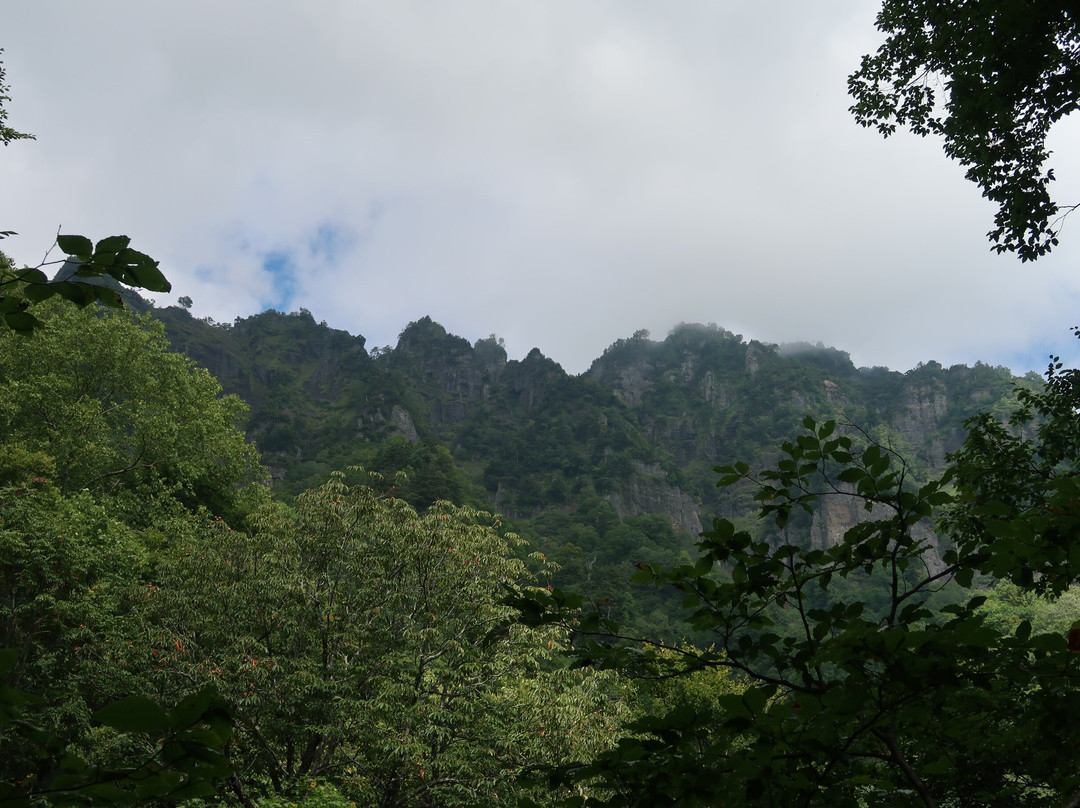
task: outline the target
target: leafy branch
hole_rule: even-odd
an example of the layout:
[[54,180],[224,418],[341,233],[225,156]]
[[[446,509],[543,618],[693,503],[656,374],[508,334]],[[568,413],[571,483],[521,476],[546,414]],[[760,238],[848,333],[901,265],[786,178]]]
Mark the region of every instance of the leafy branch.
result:
[[[98,302],[114,308],[123,308],[124,302],[115,284],[156,292],[169,292],[172,286],[158,268],[159,263],[146,254],[130,247],[130,238],[126,236],[113,236],[102,239],[95,244],[82,235],[58,235],[54,244],[66,254],[66,259],[49,261],[48,254],[37,266],[8,271],[0,275],[0,319],[7,328],[20,333],[31,333],[44,325],[33,313],[33,306],[55,296],[59,296],[82,307]],[[47,266],[69,263],[75,267],[68,277],[50,279],[42,270]]]

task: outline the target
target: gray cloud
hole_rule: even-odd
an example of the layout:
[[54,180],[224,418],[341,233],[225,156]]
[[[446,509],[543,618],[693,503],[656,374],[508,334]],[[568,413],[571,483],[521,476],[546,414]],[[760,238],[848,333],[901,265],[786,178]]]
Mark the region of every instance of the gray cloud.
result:
[[[96,236],[123,231],[162,262],[178,293],[194,297],[196,314],[227,321],[287,298],[335,326],[366,335],[371,345],[392,344],[404,324],[427,314],[471,340],[496,331],[518,357],[535,345],[576,373],[615,339],[647,327],[658,337],[680,321],[711,322],[768,341],[820,340],[850,352],[855,362],[905,368],[925,359],[1041,366],[1045,352],[1073,351],[1066,329],[1077,318],[1079,230],[1053,256],[1032,266],[990,253],[984,237],[993,212],[934,142],[901,135],[886,142],[856,126],[846,110],[845,77],[877,42],[872,0],[748,3],[689,0],[678,4],[505,0],[299,3],[294,0],[198,0],[174,6],[116,0],[89,3],[12,0],[1,44],[12,89],[11,121],[39,137],[0,154],[0,224],[22,234],[3,246],[24,261],[37,260],[58,226]],[[1055,136],[1062,198],[1080,198],[1074,121]],[[272,255],[288,255],[292,290],[264,265]]]

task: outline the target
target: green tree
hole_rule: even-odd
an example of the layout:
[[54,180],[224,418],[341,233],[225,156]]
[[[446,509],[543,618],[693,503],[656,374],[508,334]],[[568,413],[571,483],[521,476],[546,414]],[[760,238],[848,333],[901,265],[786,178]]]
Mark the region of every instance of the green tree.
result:
[[1045,140],[1052,126],[1076,109],[1080,96],[1080,11],[1073,0],[977,0],[943,3],[936,0],[885,0],[875,24],[888,38],[875,54],[864,57],[860,68],[849,80],[849,90],[855,101],[852,111],[859,122],[888,136],[901,126],[921,135],[933,134],[942,137],[946,154],[967,168],[967,175],[998,208],[994,229],[987,233],[997,252],[1015,252],[1024,262],[1048,253],[1058,242],[1063,209],[1051,200],[1049,187],[1054,171],[1043,167],[1049,156]]
[[[599,755],[595,761],[573,771],[573,780],[590,783],[595,777],[602,785],[601,796],[590,801],[610,804],[663,805],[669,801],[671,783],[677,781],[684,794],[710,793],[714,789],[714,774],[710,767],[700,765],[702,759],[715,752],[718,744],[741,745],[748,741],[718,729],[725,717],[722,705],[725,698],[742,694],[747,683],[727,669],[717,667],[686,670],[685,662],[700,653],[692,646],[683,646],[659,649],[657,664],[648,674],[632,679],[630,699],[633,720],[621,727],[619,744]],[[652,765],[661,757],[673,763],[659,778]],[[682,675],[672,677],[671,672],[680,670]]]
[[182,355],[169,352],[161,325],[148,317],[135,317],[123,312],[109,315],[52,301],[40,310],[49,327],[26,336],[0,332],[0,449],[43,453],[51,458],[54,472],[50,478],[64,494],[87,489],[97,496],[117,501],[129,517],[149,521],[157,499],[176,501],[193,510],[204,506],[219,515],[234,516],[238,507],[238,485],[262,478],[258,455],[237,427],[246,406],[235,396],[221,397],[219,384],[206,372]]
[[[1080,800],[1080,727],[1071,718],[1080,707],[1080,668],[1059,624],[1043,623],[1049,631],[1033,631],[1032,619],[992,620],[979,579],[992,579],[1054,600],[1080,579],[1075,537],[1080,526],[1080,374],[1054,364],[1044,391],[1023,391],[1010,426],[982,417],[969,421],[970,436],[944,477],[915,485],[903,459],[875,444],[836,432],[836,423],[806,419],[803,432],[782,446],[777,464],[756,473],[743,463],[721,468],[721,485],[750,484],[776,532],[769,542],[721,518],[703,535],[699,561],[668,570],[642,563],[637,580],[674,587],[683,594],[688,625],[715,638],[716,650],[687,656],[686,669],[717,668],[738,671],[751,682],[743,692],[718,698],[722,714],[710,744],[700,750],[696,772],[688,772],[679,743],[697,728],[671,721],[658,728],[666,743],[604,758],[606,782],[621,783],[630,769],[648,772],[648,789],[592,803],[612,805],[955,806],[1055,806]],[[583,661],[632,668],[657,664],[657,644],[632,642],[612,623],[594,615],[581,624],[594,637],[578,650]],[[811,550],[796,527],[799,512],[812,512],[830,498],[857,499],[868,512],[835,546]],[[516,601],[526,623],[560,620],[559,610],[579,601],[558,591],[526,595]],[[923,527],[936,518],[939,540]]]
[[139,580],[149,556],[137,532],[113,518],[86,490],[65,497],[40,472],[48,473],[51,460],[43,455],[8,451],[5,483],[0,489],[0,633],[0,759],[0,801],[5,805],[55,804],[110,805],[212,794],[211,783],[228,773],[228,759],[222,754],[231,731],[227,707],[211,689],[170,700],[171,711],[142,696],[124,699],[129,692],[112,673],[115,658],[110,651],[123,624],[130,590]]
[[349,486],[337,475],[323,487],[299,496],[295,510],[268,504],[252,532],[230,530],[223,522],[178,525],[173,553],[134,605],[142,627],[124,663],[132,676],[167,698],[196,683],[214,683],[235,707],[238,724],[232,752],[238,774],[229,782],[233,796],[246,806],[274,793],[297,798],[315,782],[324,782],[357,804],[390,806],[515,805],[518,775],[532,767],[587,757],[612,736],[616,706],[609,677],[558,669],[556,655],[563,643],[561,631],[504,625],[511,612],[498,602],[506,584],[524,582],[526,571],[489,515],[437,502],[421,516],[402,500],[382,498],[368,486]]
[[[15,778],[5,773],[0,780],[0,802],[11,808],[28,808],[35,805],[76,805],[96,808],[157,802],[175,804],[193,797],[208,797],[216,794],[212,783],[232,771],[223,752],[232,732],[228,708],[210,687],[184,699],[168,712],[154,701],[137,695],[108,704],[93,715],[102,732],[111,732],[135,745],[142,741],[141,748],[115,763],[92,764],[68,748],[60,737],[31,724],[25,717],[26,707],[39,701],[38,697],[5,686],[0,688],[0,732],[7,755],[17,754],[17,743],[24,742],[38,752],[41,762],[51,767],[48,778],[42,778],[10,758],[5,762],[8,769],[20,772]],[[17,653],[15,649],[0,650],[0,677],[15,667]]]
[[[79,740],[96,699],[96,673],[101,662],[99,641],[119,607],[124,590],[136,581],[145,556],[133,532],[109,517],[106,511],[84,492],[67,499],[41,476],[15,486],[0,488],[0,591],[4,592],[0,612],[0,647],[18,652],[6,683],[11,687],[39,694],[44,698],[35,711],[39,725],[50,731]],[[29,766],[22,774],[36,770],[36,764],[7,747],[8,764]]]
[[1001,581],[986,592],[987,600],[979,611],[986,615],[987,624],[1002,632],[1014,633],[1023,621],[1030,623],[1033,633],[1055,633],[1066,635],[1080,616],[1080,588],[1070,588],[1059,597],[1040,596],[1029,589],[1023,589],[1007,581]]
[[258,476],[257,456],[236,425],[241,403],[220,397],[220,387],[185,358],[167,351],[160,327],[122,312],[111,315],[75,308],[54,300],[39,310],[49,326],[25,336],[0,330],[0,593],[0,647],[6,648],[2,693],[7,720],[0,722],[0,787],[5,799],[105,804],[202,793],[226,769],[224,707],[211,691],[175,693],[147,719],[149,701],[117,701],[139,689],[115,674],[112,647],[126,622],[127,591],[135,587],[153,561],[154,549],[172,537],[149,526],[176,523],[209,506],[240,517],[245,495],[237,486]]
[[[214,795],[213,783],[232,771],[224,751],[232,731],[228,709],[211,686],[185,697],[168,710],[143,695],[109,701],[98,675],[113,661],[100,658],[102,636],[118,617],[123,591],[138,574],[144,549],[128,526],[121,524],[85,490],[68,497],[52,485],[57,463],[48,453],[24,449],[8,432],[0,442],[0,745],[0,804],[17,808],[44,805],[115,806]],[[169,292],[170,286],[151,257],[130,248],[127,236],[106,238],[95,245],[82,236],[60,235],[56,243],[70,258],[18,269],[0,252],[0,344],[10,351],[9,331],[31,333],[44,327],[35,315],[47,299],[57,296],[83,307],[96,302],[123,309],[119,285]],[[7,126],[8,86],[0,63],[0,143],[34,137]],[[5,385],[6,416],[12,413],[21,393],[17,381]],[[61,275],[49,281],[41,268],[65,262]],[[31,408],[21,413],[32,420],[40,415]],[[68,425],[48,424],[57,433]],[[0,239],[16,234],[0,231]]]

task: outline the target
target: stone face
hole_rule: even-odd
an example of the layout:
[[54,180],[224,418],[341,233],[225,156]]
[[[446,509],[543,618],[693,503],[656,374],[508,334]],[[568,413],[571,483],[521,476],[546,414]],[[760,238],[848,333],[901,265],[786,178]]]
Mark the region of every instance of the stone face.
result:
[[[809,532],[810,546],[815,549],[826,549],[840,543],[847,531],[856,525],[874,519],[879,519],[887,515],[877,511],[867,511],[863,505],[863,500],[855,496],[855,486],[841,483],[838,487],[839,495],[826,497],[816,503]],[[911,532],[912,536],[927,546],[922,558],[933,573],[945,568],[938,550],[939,544],[930,524],[924,521],[915,525]]]
[[614,389],[616,396],[629,407],[640,407],[644,402],[644,397],[653,384],[649,377],[651,369],[643,362],[629,365],[621,369],[615,380]]
[[605,497],[613,506],[621,519],[642,514],[661,514],[671,518],[673,525],[693,536],[697,536],[703,531],[699,514],[700,505],[690,496],[668,482],[668,475],[659,464],[647,464],[640,461],[632,461],[634,472],[621,492],[609,494]]
[[944,465],[947,453],[958,449],[963,439],[963,430],[954,427],[943,429],[944,420],[949,410],[949,395],[944,381],[938,379],[907,385],[903,388],[899,402],[899,412],[893,417],[891,426],[918,452],[920,459],[932,467],[940,467]]
[[411,443],[418,443],[420,439],[417,429],[408,411],[399,405],[394,405],[391,410],[390,421],[390,428],[393,433],[399,435]]

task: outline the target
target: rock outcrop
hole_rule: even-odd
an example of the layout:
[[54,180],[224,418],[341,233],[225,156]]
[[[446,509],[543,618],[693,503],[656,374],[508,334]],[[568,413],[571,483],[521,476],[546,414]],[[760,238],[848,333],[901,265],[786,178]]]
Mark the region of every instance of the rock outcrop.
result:
[[669,517],[674,525],[684,532],[696,537],[703,531],[699,513],[700,504],[683,491],[669,483],[667,474],[659,464],[647,464],[640,461],[632,461],[634,471],[622,491],[605,496],[615,509],[620,519],[643,514],[659,514]]

